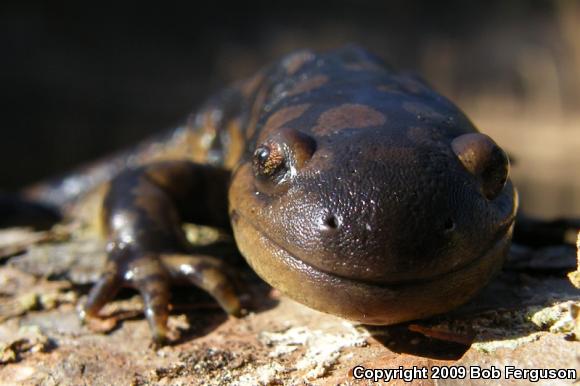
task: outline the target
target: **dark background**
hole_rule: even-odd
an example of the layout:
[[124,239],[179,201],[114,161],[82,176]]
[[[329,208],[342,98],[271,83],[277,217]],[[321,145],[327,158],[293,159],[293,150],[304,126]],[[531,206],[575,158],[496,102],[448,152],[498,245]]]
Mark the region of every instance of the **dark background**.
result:
[[81,4],[75,2],[3,3],[0,7],[0,130],[0,189],[13,190],[128,145],[155,132],[178,125],[209,93],[233,80],[244,77],[283,54],[298,48],[328,49],[347,43],[358,43],[378,53],[398,68],[417,70],[440,91],[458,103],[484,132],[490,133],[519,160],[514,175],[520,186],[532,191],[523,202],[533,210],[546,215],[580,213],[580,154],[579,123],[580,89],[580,6],[574,1],[404,1],[340,0],[336,1],[282,2],[191,2],[181,7],[160,3],[156,6],[128,2]]

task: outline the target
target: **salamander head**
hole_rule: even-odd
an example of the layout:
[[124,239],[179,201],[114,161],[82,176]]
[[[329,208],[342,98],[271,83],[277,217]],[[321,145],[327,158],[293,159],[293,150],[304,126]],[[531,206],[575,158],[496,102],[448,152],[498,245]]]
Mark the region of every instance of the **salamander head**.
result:
[[517,202],[515,191],[508,177],[508,157],[490,138],[477,132],[458,110],[447,102],[439,112],[435,103],[428,108],[440,113],[443,121],[405,118],[417,115],[391,103],[360,104],[348,102],[336,106],[290,106],[285,108],[302,110],[275,130],[265,130],[248,158],[235,171],[230,189],[230,208],[235,236],[241,252],[260,276],[289,296],[315,309],[370,324],[391,324],[444,312],[466,301],[482,288],[501,265],[509,245]]

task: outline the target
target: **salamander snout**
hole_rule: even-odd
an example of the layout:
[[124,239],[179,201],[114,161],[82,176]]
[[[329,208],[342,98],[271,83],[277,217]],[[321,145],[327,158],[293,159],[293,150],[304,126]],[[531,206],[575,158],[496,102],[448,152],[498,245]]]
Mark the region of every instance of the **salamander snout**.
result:
[[341,277],[376,283],[396,283],[439,275],[464,265],[478,258],[499,239],[506,237],[513,217],[513,189],[508,181],[509,163],[504,151],[487,136],[479,133],[461,134],[445,143],[422,142],[404,137],[380,137],[364,131],[353,131],[316,139],[306,132],[282,127],[255,148],[251,161],[233,181],[243,186],[232,191],[231,204],[263,235],[284,251],[316,269]]
[[466,264],[482,255],[489,246],[505,236],[512,219],[513,194],[508,182],[509,162],[503,150],[485,134],[461,134],[445,145],[415,144],[402,140],[384,145],[378,140],[357,139],[332,148],[322,141],[306,166],[290,181],[291,189],[269,201],[269,213],[275,206],[280,219],[280,230],[269,229],[269,234],[278,237],[277,242],[294,255],[320,270],[344,277],[370,282],[393,283],[438,275]]

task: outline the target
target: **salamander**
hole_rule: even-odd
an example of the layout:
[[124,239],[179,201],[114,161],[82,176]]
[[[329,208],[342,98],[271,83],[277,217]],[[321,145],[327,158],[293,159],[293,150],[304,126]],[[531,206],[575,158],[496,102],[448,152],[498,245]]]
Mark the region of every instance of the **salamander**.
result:
[[359,47],[349,46],[324,53],[302,50],[286,56],[249,79],[235,84],[212,97],[180,127],[105,161],[97,163],[56,182],[34,187],[27,194],[62,207],[87,196],[91,190],[103,192],[99,217],[103,236],[107,241],[108,260],[102,276],[93,287],[81,312],[81,317],[98,317],[99,311],[124,285],[137,289],[144,299],[145,313],[156,342],[166,340],[170,284],[178,282],[194,284],[211,294],[228,314],[240,314],[240,302],[220,257],[191,254],[181,224],[187,222],[231,229],[241,254],[261,278],[288,296],[312,308],[365,324],[387,325],[444,313],[471,299],[500,268],[510,245],[517,206],[517,193],[509,177],[509,161],[505,152],[488,136],[479,132],[461,110],[415,75],[396,71],[372,54]]

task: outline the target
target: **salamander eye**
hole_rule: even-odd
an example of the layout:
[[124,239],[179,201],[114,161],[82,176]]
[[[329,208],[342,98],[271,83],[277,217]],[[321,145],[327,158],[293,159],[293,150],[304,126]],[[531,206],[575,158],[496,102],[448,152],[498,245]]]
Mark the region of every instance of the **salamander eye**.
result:
[[253,168],[256,176],[267,177],[271,177],[277,174],[285,165],[285,157],[282,150],[278,144],[264,144],[255,149],[253,157]]
[[509,160],[505,152],[488,136],[480,133],[471,133],[458,136],[452,141],[451,146],[460,161],[467,170],[479,179],[482,193],[489,200],[495,199],[502,191],[507,181],[509,174]]

